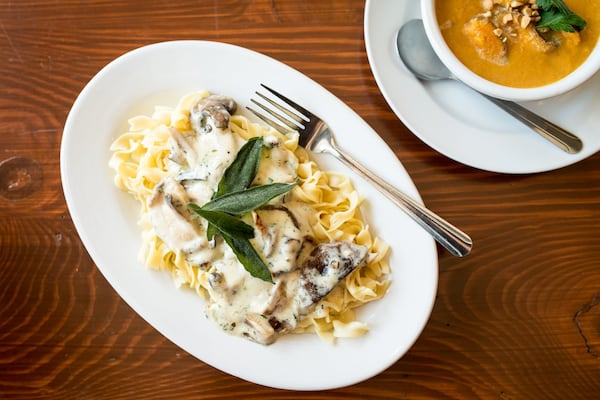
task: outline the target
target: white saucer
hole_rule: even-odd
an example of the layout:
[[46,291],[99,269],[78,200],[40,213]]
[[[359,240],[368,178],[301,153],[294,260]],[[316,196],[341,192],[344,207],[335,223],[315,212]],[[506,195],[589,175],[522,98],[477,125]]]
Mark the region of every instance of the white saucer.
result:
[[579,88],[564,95],[542,101],[521,104],[579,136],[585,144],[583,150],[577,154],[567,154],[533,132],[464,85],[453,81],[421,82],[406,69],[398,57],[395,42],[396,34],[402,24],[413,18],[420,18],[419,1],[379,0],[366,0],[364,26],[366,48],[370,65],[377,83],[388,104],[405,125],[420,139],[435,150],[461,163],[484,170],[514,174],[533,173],[552,170],[575,163],[592,155],[600,149],[600,135],[597,130],[600,123],[600,72]]

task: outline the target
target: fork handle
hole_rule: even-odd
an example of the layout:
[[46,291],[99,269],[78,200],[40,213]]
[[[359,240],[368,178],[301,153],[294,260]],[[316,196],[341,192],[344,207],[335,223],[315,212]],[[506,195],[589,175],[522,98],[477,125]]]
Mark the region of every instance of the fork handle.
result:
[[420,204],[385,181],[372,173],[332,142],[328,147],[322,150],[334,156],[355,172],[372,184],[383,194],[401,209],[417,223],[429,233],[433,236],[435,240],[448,250],[451,254],[461,257],[470,253],[472,246],[472,239],[466,234]]

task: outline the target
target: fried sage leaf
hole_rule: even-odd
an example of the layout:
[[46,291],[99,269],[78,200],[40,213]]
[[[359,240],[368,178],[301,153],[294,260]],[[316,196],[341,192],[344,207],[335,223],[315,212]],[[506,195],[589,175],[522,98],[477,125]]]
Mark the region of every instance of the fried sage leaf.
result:
[[254,228],[244,222],[239,218],[218,210],[207,210],[192,203],[187,206],[197,214],[216,227],[219,232],[237,239],[249,239],[254,237]]
[[265,185],[255,186],[248,189],[225,194],[214,199],[202,206],[202,209],[207,210],[221,211],[233,215],[241,215],[256,209],[260,207],[277,196],[284,194],[291,190],[297,184],[274,183]]
[[252,276],[272,283],[273,281],[270,271],[262,259],[248,239],[242,239],[236,238],[223,234],[222,236],[224,240],[231,248],[240,262],[244,267]]
[[[226,170],[218,185],[217,191],[213,195],[213,200],[221,196],[229,193],[243,190],[249,187],[257,174],[262,153],[263,137],[252,137],[239,150],[234,160]],[[212,240],[218,231],[210,222],[206,230],[208,240]]]
[[212,200],[201,207],[192,203],[188,205],[195,213],[208,221],[207,238],[211,241],[216,234],[220,234],[233,251],[240,262],[251,275],[269,282],[273,282],[271,274],[268,268],[249,240],[254,236],[254,228],[242,221],[238,217],[259,207],[276,197],[286,193],[293,188],[296,184],[275,183],[267,185],[262,185],[249,188],[257,173],[262,153],[263,137],[256,137],[248,140],[239,151],[231,165],[226,169]]
[[214,198],[233,192],[241,191],[249,187],[257,174],[262,153],[263,137],[253,137],[246,142],[238,152],[235,159],[225,171],[223,176],[219,183],[217,191]]

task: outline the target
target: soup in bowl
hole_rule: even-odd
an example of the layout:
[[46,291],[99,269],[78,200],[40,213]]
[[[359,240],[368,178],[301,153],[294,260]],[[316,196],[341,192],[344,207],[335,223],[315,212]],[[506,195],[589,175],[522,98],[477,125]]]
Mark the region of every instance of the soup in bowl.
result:
[[600,0],[421,0],[421,9],[428,38],[439,57],[457,78],[477,90],[492,96],[516,101],[537,100],[562,94],[578,86],[596,73],[600,68],[600,46],[598,42],[600,31]]

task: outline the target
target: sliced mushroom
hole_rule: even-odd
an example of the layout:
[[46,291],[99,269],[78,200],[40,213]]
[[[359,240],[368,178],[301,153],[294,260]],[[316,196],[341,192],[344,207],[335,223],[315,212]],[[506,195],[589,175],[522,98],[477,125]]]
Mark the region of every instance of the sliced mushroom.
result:
[[207,133],[215,129],[224,129],[228,127],[230,117],[235,111],[237,106],[234,100],[229,97],[217,95],[212,95],[201,99],[196,105],[195,103],[190,112],[190,123],[195,132],[199,134]]
[[206,235],[202,233],[202,228],[192,220],[186,208],[187,196],[182,186],[172,178],[166,178],[155,187],[152,197],[147,202],[153,228],[160,239],[171,249],[185,253],[187,259],[195,265],[199,265],[210,260],[211,255],[207,253],[210,248]]
[[260,239],[262,245],[261,247],[262,253],[264,257],[270,257],[273,253],[275,241],[275,232],[266,225],[258,212],[254,211],[253,210],[252,214],[254,225],[257,232],[256,237]]
[[170,152],[169,159],[182,166],[189,166],[197,164],[197,154],[191,142],[178,129],[171,127],[169,130]]
[[285,281],[280,280],[276,282],[271,291],[271,295],[263,311],[263,315],[272,315],[282,304],[282,303],[286,301],[286,288]]
[[283,205],[267,206],[259,210],[253,212],[255,226],[256,230],[254,239],[260,249],[268,264],[270,271],[274,274],[278,274],[291,271],[296,267],[298,256],[303,244],[306,233],[302,231],[300,224],[294,215],[288,208]]
[[261,315],[254,313],[248,313],[244,322],[247,328],[243,334],[249,338],[259,343],[267,345],[272,344],[275,340],[277,336],[275,330],[271,325],[268,319],[267,319]]
[[181,204],[185,204],[185,198],[179,197],[179,193],[173,189],[180,185],[170,179],[161,182],[157,185],[151,198],[148,203],[152,224],[155,231],[160,238],[164,242],[171,248],[184,251],[187,253],[194,251],[202,244],[197,240],[199,233],[189,219],[183,214],[179,208]]
[[[288,264],[289,264],[290,270],[296,262],[299,253],[302,247],[303,239],[299,239],[294,237],[283,236],[279,242],[279,252],[283,260]],[[281,270],[285,271],[287,270],[286,266],[282,266]]]
[[226,287],[224,277],[222,273],[217,272],[213,272],[208,275],[208,280],[209,284],[213,289],[218,290],[222,290],[226,289]]
[[200,156],[195,148],[194,149],[193,139],[174,128],[169,129],[170,139],[170,152],[169,159],[177,164],[181,167],[175,179],[179,182],[201,180],[205,180],[210,172],[205,168],[201,168],[202,164],[199,162]]
[[347,242],[332,242],[317,245],[303,265],[300,273],[300,277],[298,283],[298,298],[301,314],[305,314],[309,312],[313,305],[315,304],[328,294],[352,271],[365,262],[367,254],[367,247]]

